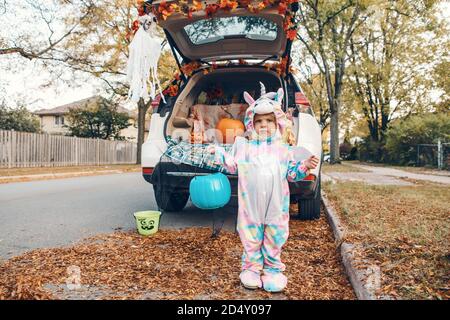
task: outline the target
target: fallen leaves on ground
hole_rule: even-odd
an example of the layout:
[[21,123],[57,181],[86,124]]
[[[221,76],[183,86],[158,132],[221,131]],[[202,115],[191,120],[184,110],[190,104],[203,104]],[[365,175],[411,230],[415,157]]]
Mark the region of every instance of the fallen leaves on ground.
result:
[[43,289],[46,284],[65,286],[68,276],[68,268],[73,267],[79,268],[81,285],[93,288],[108,288],[100,299],[355,299],[354,294],[341,265],[331,231],[324,217],[319,220],[306,222],[291,220],[290,227],[290,236],[282,254],[282,258],[287,267],[286,274],[290,280],[284,293],[271,294],[261,290],[252,291],[244,289],[240,284],[239,277],[242,248],[237,234],[223,230],[217,239],[211,238],[211,228],[190,228],[179,230],[161,230],[153,236],[143,237],[134,232],[119,232],[89,238],[71,247],[34,250],[6,261],[0,265],[0,299],[53,299],[64,298],[60,291]]
[[380,267],[381,275],[381,289],[377,292],[380,296],[387,295],[399,299],[450,299],[450,262],[449,237],[450,231],[448,202],[450,198],[450,189],[442,185],[420,181],[413,181],[415,186],[371,186],[356,182],[350,182],[331,184],[324,184],[327,195],[348,230],[346,237],[346,241],[357,245],[362,244],[361,249],[355,252],[361,259],[367,260],[366,266],[375,265]]

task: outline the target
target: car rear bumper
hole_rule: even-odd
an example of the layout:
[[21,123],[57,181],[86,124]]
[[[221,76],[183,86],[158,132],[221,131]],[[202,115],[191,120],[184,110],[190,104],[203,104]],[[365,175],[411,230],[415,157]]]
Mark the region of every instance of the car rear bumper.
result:
[[[196,176],[209,174],[217,172],[207,169],[199,168],[184,164],[176,164],[169,162],[165,162],[160,164],[153,170],[150,168],[143,168],[143,176],[146,181],[154,185],[157,185],[178,192],[184,192],[189,193],[189,187],[191,179]],[[296,182],[289,182],[291,201],[311,199],[314,198],[318,180],[316,177],[311,175],[306,179]],[[235,175],[226,175],[229,179],[233,195],[237,195],[238,185],[238,177]]]

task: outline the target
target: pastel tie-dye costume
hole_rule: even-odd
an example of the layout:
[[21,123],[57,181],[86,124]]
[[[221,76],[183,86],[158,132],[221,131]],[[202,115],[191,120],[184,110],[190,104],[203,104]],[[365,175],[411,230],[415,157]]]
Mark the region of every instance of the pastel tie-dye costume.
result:
[[[285,113],[281,110],[282,88],[276,93],[269,93],[254,101],[247,92],[243,94],[249,104],[244,121],[248,132],[251,136],[250,141],[242,137],[237,137],[230,153],[225,152],[223,148],[216,147],[216,157],[229,173],[238,173],[238,200],[239,206],[237,228],[244,250],[242,258],[242,269],[258,273],[264,269],[264,274],[275,274],[285,271],[285,266],[281,261],[281,250],[288,237],[289,231],[289,208],[290,198],[288,181],[297,181],[302,179],[308,174],[308,169],[300,162],[295,161],[293,157],[293,148],[282,141],[282,137],[288,125]],[[265,139],[258,136],[253,128],[253,120],[255,113],[271,113],[274,112],[277,122],[277,131],[275,135]],[[284,288],[285,283],[279,285]]]

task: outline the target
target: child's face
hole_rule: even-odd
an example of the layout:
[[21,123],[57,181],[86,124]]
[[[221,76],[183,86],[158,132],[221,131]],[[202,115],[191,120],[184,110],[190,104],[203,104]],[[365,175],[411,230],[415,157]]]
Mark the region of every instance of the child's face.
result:
[[256,133],[261,137],[265,138],[270,137],[274,135],[276,131],[276,119],[274,113],[269,113],[267,114],[256,114],[255,113],[253,122]]

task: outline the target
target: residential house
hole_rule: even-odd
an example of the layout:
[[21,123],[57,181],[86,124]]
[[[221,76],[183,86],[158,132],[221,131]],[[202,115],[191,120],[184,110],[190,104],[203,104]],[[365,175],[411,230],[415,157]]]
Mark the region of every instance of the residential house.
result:
[[[93,104],[99,103],[102,98],[101,96],[94,96],[89,98],[77,101],[67,104],[50,109],[42,109],[34,112],[35,115],[39,116],[41,131],[45,133],[63,135],[68,134],[68,129],[63,125],[68,124],[67,113],[74,108],[85,108]],[[137,127],[137,110],[130,110],[123,107],[119,106],[117,111],[127,113],[130,117],[130,126],[120,131],[120,135],[131,141],[137,141],[137,136],[138,132]],[[144,140],[146,140],[149,132],[149,120],[146,121]]]

